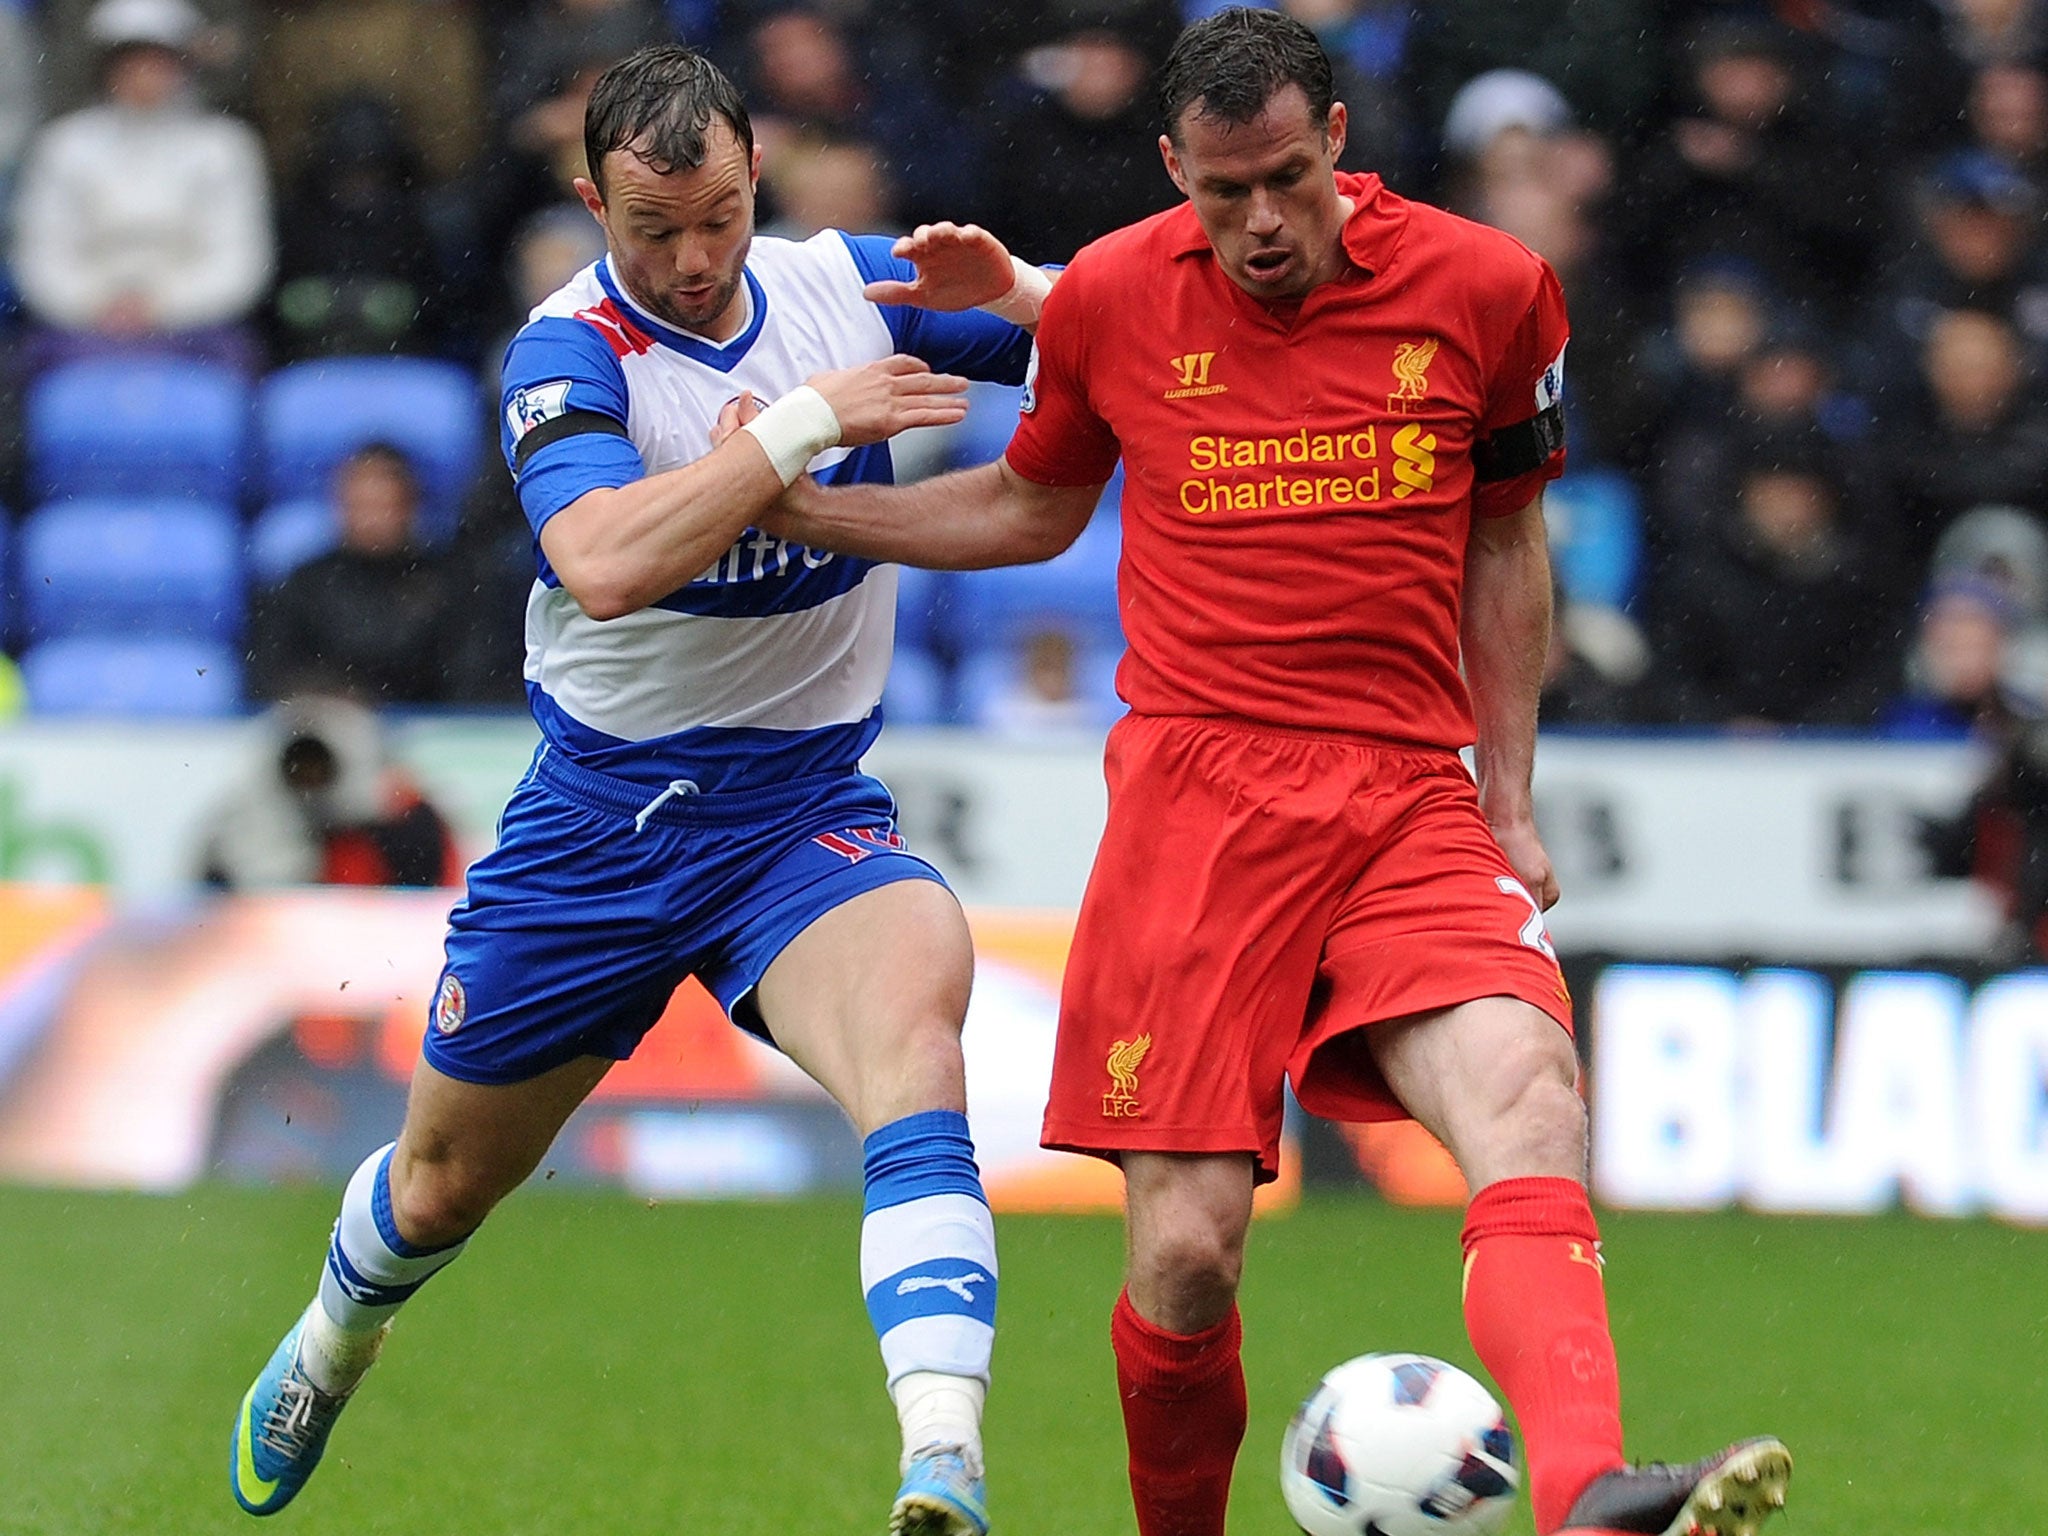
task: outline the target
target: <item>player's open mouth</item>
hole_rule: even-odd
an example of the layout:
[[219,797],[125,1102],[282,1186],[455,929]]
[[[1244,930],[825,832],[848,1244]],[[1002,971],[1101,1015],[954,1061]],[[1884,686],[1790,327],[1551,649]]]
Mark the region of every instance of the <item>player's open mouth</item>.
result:
[[1288,268],[1293,258],[1293,252],[1283,249],[1256,251],[1247,258],[1246,265],[1252,276],[1263,281],[1268,281],[1278,276]]

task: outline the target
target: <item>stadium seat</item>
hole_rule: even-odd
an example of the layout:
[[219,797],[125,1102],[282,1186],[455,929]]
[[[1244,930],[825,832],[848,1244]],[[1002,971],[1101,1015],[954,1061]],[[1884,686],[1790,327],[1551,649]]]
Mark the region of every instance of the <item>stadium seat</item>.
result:
[[944,669],[932,654],[918,646],[899,644],[895,651],[882,699],[885,720],[890,724],[900,726],[928,726],[946,721],[947,680]]
[[1017,427],[1022,391],[1019,387],[976,381],[968,389],[968,415],[956,428],[949,446],[949,457],[954,467],[967,467],[990,462],[1001,456]]
[[335,548],[340,536],[332,504],[325,499],[309,497],[277,503],[266,508],[251,524],[247,539],[247,564],[250,582],[256,587],[273,586],[304,563]]
[[5,507],[0,507],[0,646],[12,635],[14,622],[18,609],[18,585],[16,568],[13,556],[13,525],[11,515]]
[[166,357],[88,360],[56,367],[41,375],[29,389],[24,409],[29,490],[37,500],[93,496],[189,497],[232,504],[242,497],[251,395],[247,383],[230,368],[195,360]]
[[1642,563],[1643,523],[1640,494],[1626,475],[1615,469],[1595,467],[1565,475],[1547,488],[1544,505],[1553,561],[1565,596],[1576,603],[1627,610],[1636,596]]
[[165,634],[226,638],[238,633],[244,612],[239,520],[229,507],[200,502],[102,499],[59,502],[38,509],[21,526],[19,563],[23,631],[34,641],[84,633]]
[[963,647],[976,649],[993,644],[1012,644],[1030,629],[1050,622],[1069,631],[1080,643],[1122,646],[1116,587],[1121,540],[1119,519],[1113,512],[1099,509],[1073,545],[1050,562],[962,573],[954,578],[950,594]]
[[314,361],[288,366],[269,375],[258,388],[257,418],[265,465],[265,488],[272,501],[327,495],[332,468],[347,454],[372,441],[388,442],[410,456],[422,482],[422,530],[437,543],[453,535],[461,501],[478,469],[484,447],[478,382],[471,373],[451,363],[407,357],[367,357]]
[[198,638],[76,635],[42,642],[28,650],[20,663],[31,713],[45,715],[112,715],[170,717],[212,717],[235,713],[240,707],[241,683],[238,659],[233,649],[218,641]]

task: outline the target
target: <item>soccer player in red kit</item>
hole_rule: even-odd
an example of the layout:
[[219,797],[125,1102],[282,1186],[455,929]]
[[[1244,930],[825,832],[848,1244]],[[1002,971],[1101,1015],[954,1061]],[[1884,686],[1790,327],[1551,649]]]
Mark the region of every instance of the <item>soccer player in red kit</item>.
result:
[[[1541,489],[1563,466],[1564,303],[1549,267],[1511,238],[1335,170],[1347,122],[1314,34],[1276,12],[1229,9],[1186,30],[1162,72],[1165,165],[1189,201],[1082,250],[1046,299],[1020,426],[1002,462],[914,486],[792,491],[776,532],[870,557],[960,569],[1049,558],[1077,537],[1120,455],[1125,468],[1120,606],[1129,645],[1118,685],[1131,710],[1108,740],[1109,821],[1085,897],[1067,975],[1045,1143],[1117,1159],[1127,1176],[1129,1264],[1111,1323],[1140,1536],[1219,1536],[1246,1412],[1236,1297],[1255,1184],[1275,1176],[1285,1079],[1310,1111],[1346,1121],[1412,1116],[1449,1146],[1473,1191],[1463,1235],[1465,1315],[1473,1343],[1522,1425],[1537,1532],[1747,1536],[1784,1498],[1791,1458],[1775,1439],[1751,1439],[1690,1465],[1625,1466],[1597,1228],[1582,1180],[1588,1148],[1568,997],[1542,918],[1558,889],[1533,821],[1530,787],[1539,681],[1551,611]],[[987,284],[931,303],[994,296],[1010,272],[984,235],[945,228],[912,236],[922,274],[940,271],[939,242]],[[1476,784],[1458,754],[1475,742]]]

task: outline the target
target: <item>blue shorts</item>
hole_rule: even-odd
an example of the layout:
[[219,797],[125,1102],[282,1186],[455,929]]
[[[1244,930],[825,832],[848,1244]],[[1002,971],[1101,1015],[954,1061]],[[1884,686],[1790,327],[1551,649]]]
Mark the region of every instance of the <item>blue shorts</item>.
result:
[[490,1084],[526,1081],[581,1055],[626,1059],[662,1013],[678,984],[694,974],[738,1023],[767,1038],[749,995],[780,951],[817,917],[865,891],[908,878],[944,882],[930,865],[905,851],[894,827],[894,802],[881,782],[858,773],[825,775],[760,790],[671,796],[644,815],[654,792],[580,768],[545,746],[505,807],[496,848],[470,868],[465,897],[451,913],[443,972],[430,1009],[424,1051],[431,1066],[454,1079]]

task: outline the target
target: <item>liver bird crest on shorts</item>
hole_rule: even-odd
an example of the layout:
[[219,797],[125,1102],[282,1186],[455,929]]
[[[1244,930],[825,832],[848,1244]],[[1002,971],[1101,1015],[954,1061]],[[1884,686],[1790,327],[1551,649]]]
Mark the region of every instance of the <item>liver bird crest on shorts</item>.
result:
[[1106,1066],[1113,1083],[1112,1089],[1102,1097],[1102,1112],[1106,1117],[1115,1118],[1135,1117],[1138,1113],[1137,1095],[1138,1091],[1137,1070],[1153,1045],[1152,1036],[1147,1033],[1128,1041],[1114,1041],[1108,1054]]
[[1403,342],[1397,346],[1392,363],[1392,370],[1397,381],[1397,389],[1388,398],[1389,410],[1406,412],[1411,405],[1426,399],[1427,385],[1426,372],[1438,350],[1439,343],[1434,337],[1423,341]]

